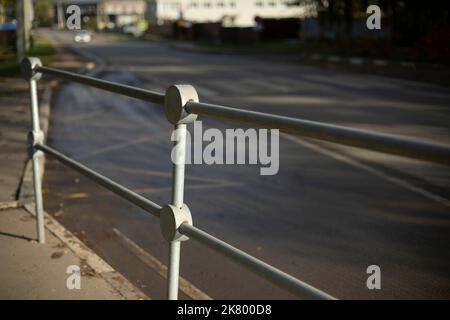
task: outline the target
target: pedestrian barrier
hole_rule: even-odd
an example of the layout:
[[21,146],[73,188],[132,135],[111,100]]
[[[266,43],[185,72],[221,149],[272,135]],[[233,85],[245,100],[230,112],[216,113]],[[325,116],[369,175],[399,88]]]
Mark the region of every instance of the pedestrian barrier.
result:
[[[193,239],[233,260],[276,285],[287,290],[300,298],[315,299],[336,299],[330,295],[264,262],[193,226],[191,213],[184,201],[184,187],[187,125],[193,123],[199,115],[235,123],[277,129],[284,132],[329,142],[421,160],[450,166],[450,146],[422,141],[409,138],[298,119],[199,102],[195,88],[189,85],[174,85],[169,87],[164,94],[44,66],[38,58],[25,58],[22,63],[22,75],[29,82],[31,106],[32,130],[29,134],[30,154],[32,161],[38,239],[40,243],[45,243],[43,208],[39,163],[44,153],[51,156],[149,213],[159,218],[162,235],[169,243],[169,257],[167,281],[167,299],[178,300],[178,288],[181,242],[189,239]],[[52,148],[44,143],[44,135],[40,128],[38,104],[37,83],[43,74],[83,84],[115,93],[143,100],[163,107],[169,122],[174,125],[177,141],[183,147],[178,149],[173,160],[172,185],[172,203],[161,206],[100,174]]]

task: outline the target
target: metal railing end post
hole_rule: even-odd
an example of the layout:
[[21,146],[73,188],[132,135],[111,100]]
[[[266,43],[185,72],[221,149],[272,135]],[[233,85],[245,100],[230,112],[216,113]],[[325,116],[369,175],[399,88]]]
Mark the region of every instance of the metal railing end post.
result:
[[22,60],[20,67],[21,69],[21,74],[24,79],[28,81],[41,79],[42,75],[41,73],[36,71],[35,69],[39,67],[43,66],[41,61],[39,58],[35,57],[27,57]]
[[37,226],[37,237],[39,243],[44,244],[45,242],[45,233],[43,208],[41,176],[41,160],[43,157],[43,153],[35,148],[35,145],[44,141],[44,134],[40,127],[39,107],[38,96],[37,81],[42,77],[41,73],[35,71],[36,67],[43,66],[40,58],[28,57],[22,60],[21,69],[22,77],[29,82],[30,104],[30,110],[32,125],[32,131],[29,133],[28,138],[30,145],[30,158],[32,162],[33,181],[35,200],[35,211]]

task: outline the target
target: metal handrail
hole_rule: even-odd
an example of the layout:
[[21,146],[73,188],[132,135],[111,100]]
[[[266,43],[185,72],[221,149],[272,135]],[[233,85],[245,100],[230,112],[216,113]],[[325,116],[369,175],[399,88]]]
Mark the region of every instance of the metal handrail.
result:
[[[410,158],[450,166],[450,146],[401,136],[358,129],[314,121],[294,118],[219,105],[188,101],[185,106],[187,112],[236,123],[268,128],[276,128],[283,132],[289,133],[324,141]],[[39,65],[34,71],[87,85],[111,92],[120,94],[164,106],[164,94],[114,82],[104,80]]]
[[39,242],[44,243],[42,195],[39,168],[39,151],[50,155],[111,191],[157,217],[160,219],[163,236],[170,242],[168,274],[168,299],[178,299],[178,289],[180,246],[181,241],[191,238],[222,254],[275,284],[302,298],[321,299],[333,299],[335,298],[309,285],[193,226],[190,211],[183,202],[184,186],[184,161],[173,163],[172,203],[162,207],[48,146],[43,143],[43,134],[39,126],[38,104],[36,82],[42,74],[46,74],[161,105],[164,105],[167,117],[174,125],[183,144],[178,160],[184,160],[186,148],[186,124],[194,122],[196,114],[231,122],[268,128],[276,128],[281,131],[330,142],[447,165],[450,165],[450,146],[403,137],[334,125],[217,105],[200,103],[195,88],[188,86],[172,86],[164,94],[138,88],[43,66],[37,58],[26,58],[22,64],[23,74],[30,84],[30,94],[33,129],[30,135],[33,151],[31,155],[33,160],[33,178],[36,203],[37,226]]
[[37,143],[34,148],[52,156],[64,164],[77,171],[98,184],[104,187],[146,211],[159,218],[161,209],[162,207],[131,190],[121,185],[102,175],[78,162],[72,159],[52,148],[46,145]]
[[[179,228],[181,233],[221,253],[254,272],[270,282],[286,290],[299,297],[311,299],[322,299],[333,300],[335,298],[323,292],[264,262],[241,250],[236,248],[217,238],[197,228],[187,224],[181,224]],[[150,213],[156,217],[160,218],[161,206],[149,200],[102,175],[46,145],[38,143],[34,147],[52,156],[61,162],[121,197],[139,207],[145,211]]]
[[218,105],[195,102],[188,102],[185,107],[188,112],[240,124],[253,125],[266,128],[276,128],[283,132],[289,133],[324,141],[395,155],[441,164],[450,166],[450,146],[389,134],[351,128],[319,122],[293,118]]
[[302,281],[246,253],[211,235],[206,232],[186,223],[185,223],[180,225],[179,229],[181,233],[193,239],[222,254],[245,267],[276,285],[287,290],[297,296],[310,299],[327,300],[335,300],[334,297],[321,291]]
[[51,75],[63,79],[94,87],[111,92],[142,100],[161,105],[164,105],[164,94],[143,89],[110,81],[98,79],[93,77],[78,74],[53,68],[41,66],[38,66],[33,69],[34,72]]

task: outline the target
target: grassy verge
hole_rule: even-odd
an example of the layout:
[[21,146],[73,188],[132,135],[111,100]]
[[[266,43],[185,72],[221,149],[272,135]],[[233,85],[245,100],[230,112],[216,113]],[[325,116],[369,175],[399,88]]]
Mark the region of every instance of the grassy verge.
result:
[[[1,46],[0,49],[0,78],[15,77],[20,77],[20,66],[17,60],[14,48]],[[34,39],[34,43],[32,47],[27,54],[28,56],[39,57],[42,61],[44,65],[48,65],[55,61],[57,57],[55,48],[43,37],[35,34]]]

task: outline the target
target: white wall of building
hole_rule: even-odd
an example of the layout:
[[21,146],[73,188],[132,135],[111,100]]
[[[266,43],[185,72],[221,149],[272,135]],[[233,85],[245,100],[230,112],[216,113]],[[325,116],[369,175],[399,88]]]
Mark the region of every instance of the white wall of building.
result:
[[304,7],[297,7],[287,6],[287,0],[152,0],[148,2],[149,18],[151,24],[161,23],[164,21],[173,21],[179,19],[181,14],[185,20],[193,22],[222,22],[226,25],[244,27],[255,26],[255,17],[268,18],[277,18],[304,17],[306,10]]
[[160,24],[166,21],[174,21],[180,18],[180,14],[181,4],[181,0],[149,0],[147,5],[149,24]]
[[107,21],[109,16],[115,16],[117,26],[120,26],[134,23],[139,20],[144,18],[147,10],[147,2],[144,0],[99,0],[99,12]]

